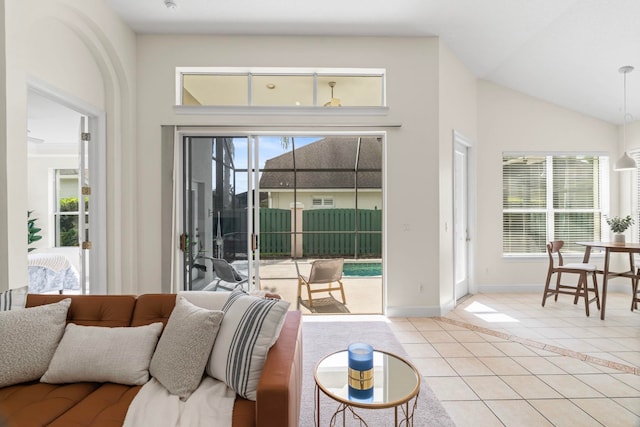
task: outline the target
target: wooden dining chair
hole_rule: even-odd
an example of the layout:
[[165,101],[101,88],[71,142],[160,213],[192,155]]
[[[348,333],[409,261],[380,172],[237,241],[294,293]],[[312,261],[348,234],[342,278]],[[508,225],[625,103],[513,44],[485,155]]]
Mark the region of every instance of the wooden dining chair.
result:
[[[565,264],[561,253],[561,249],[564,245],[564,241],[558,240],[549,242],[546,246],[549,262],[548,272],[542,302],[544,308],[547,297],[553,295],[556,302],[559,294],[565,294],[574,296],[574,304],[577,304],[579,297],[584,299],[586,316],[589,316],[589,304],[595,301],[598,309],[600,309],[600,301],[596,274],[598,273],[597,266],[593,264],[581,263],[573,263]],[[577,284],[573,285],[561,283],[562,274],[570,274],[578,276]],[[555,284],[555,288],[550,287],[553,274],[557,275]],[[592,277],[593,288],[588,286],[588,276]],[[595,296],[589,299],[589,291],[593,292]]]
[[631,310],[632,312],[635,308],[637,311],[638,307],[638,302],[640,302],[640,291],[639,287],[640,275],[640,268],[637,269],[636,275],[632,280],[632,293]]

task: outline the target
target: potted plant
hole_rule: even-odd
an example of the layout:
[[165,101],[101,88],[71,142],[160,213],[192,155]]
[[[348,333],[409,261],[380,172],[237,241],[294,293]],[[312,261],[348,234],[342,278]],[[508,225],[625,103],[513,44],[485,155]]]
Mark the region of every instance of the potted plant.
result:
[[[42,239],[42,236],[38,234],[41,230],[41,228],[39,228],[34,224],[39,218],[30,218],[33,211],[28,211],[28,244],[33,243]],[[36,249],[35,247],[28,247],[28,253]]]
[[629,214],[625,217],[617,217],[619,216],[611,217],[605,217],[606,221],[614,235],[614,243],[625,243],[625,235],[623,234],[634,222],[633,218]]

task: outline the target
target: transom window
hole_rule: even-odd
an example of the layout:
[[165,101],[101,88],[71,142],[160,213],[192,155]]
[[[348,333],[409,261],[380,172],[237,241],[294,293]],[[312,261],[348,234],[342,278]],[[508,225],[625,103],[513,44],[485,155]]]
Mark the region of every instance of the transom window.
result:
[[176,102],[180,106],[268,107],[381,107],[386,105],[385,92],[385,69],[329,69],[277,68],[179,67],[176,70],[177,85]]
[[584,252],[583,248],[575,243],[579,241],[600,241],[603,228],[605,207],[608,207],[609,194],[608,189],[608,157],[590,154],[521,154],[503,154],[503,254],[507,256],[518,255],[546,254],[546,243],[552,240],[564,240],[567,251]]

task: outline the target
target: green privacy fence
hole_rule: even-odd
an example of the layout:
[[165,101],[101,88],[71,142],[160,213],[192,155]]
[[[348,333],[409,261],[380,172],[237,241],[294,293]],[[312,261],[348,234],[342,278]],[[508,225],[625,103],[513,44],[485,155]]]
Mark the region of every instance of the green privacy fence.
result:
[[[298,226],[302,240],[303,256],[307,257],[318,256],[339,256],[382,257],[382,210],[346,209],[316,209],[314,210],[304,210],[302,214],[302,224]],[[261,256],[291,256],[291,237],[292,227],[290,210],[264,208],[260,210],[261,250]]]
[[260,208],[260,252],[262,257],[291,255],[291,210],[268,208]]

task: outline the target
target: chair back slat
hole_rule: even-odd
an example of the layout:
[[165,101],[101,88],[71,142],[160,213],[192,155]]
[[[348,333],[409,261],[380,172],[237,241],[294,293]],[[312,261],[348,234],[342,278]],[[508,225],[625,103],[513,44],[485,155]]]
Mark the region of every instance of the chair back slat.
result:
[[563,265],[563,259],[562,255],[560,251],[564,245],[564,241],[560,240],[556,240],[548,243],[547,246],[547,252],[549,257],[550,267],[553,268],[555,264],[555,258],[557,258],[558,264],[557,262],[558,267]]
[[341,280],[342,276],[344,259],[338,258],[339,259],[321,260],[317,260],[312,263],[309,279],[309,283],[328,283]]

